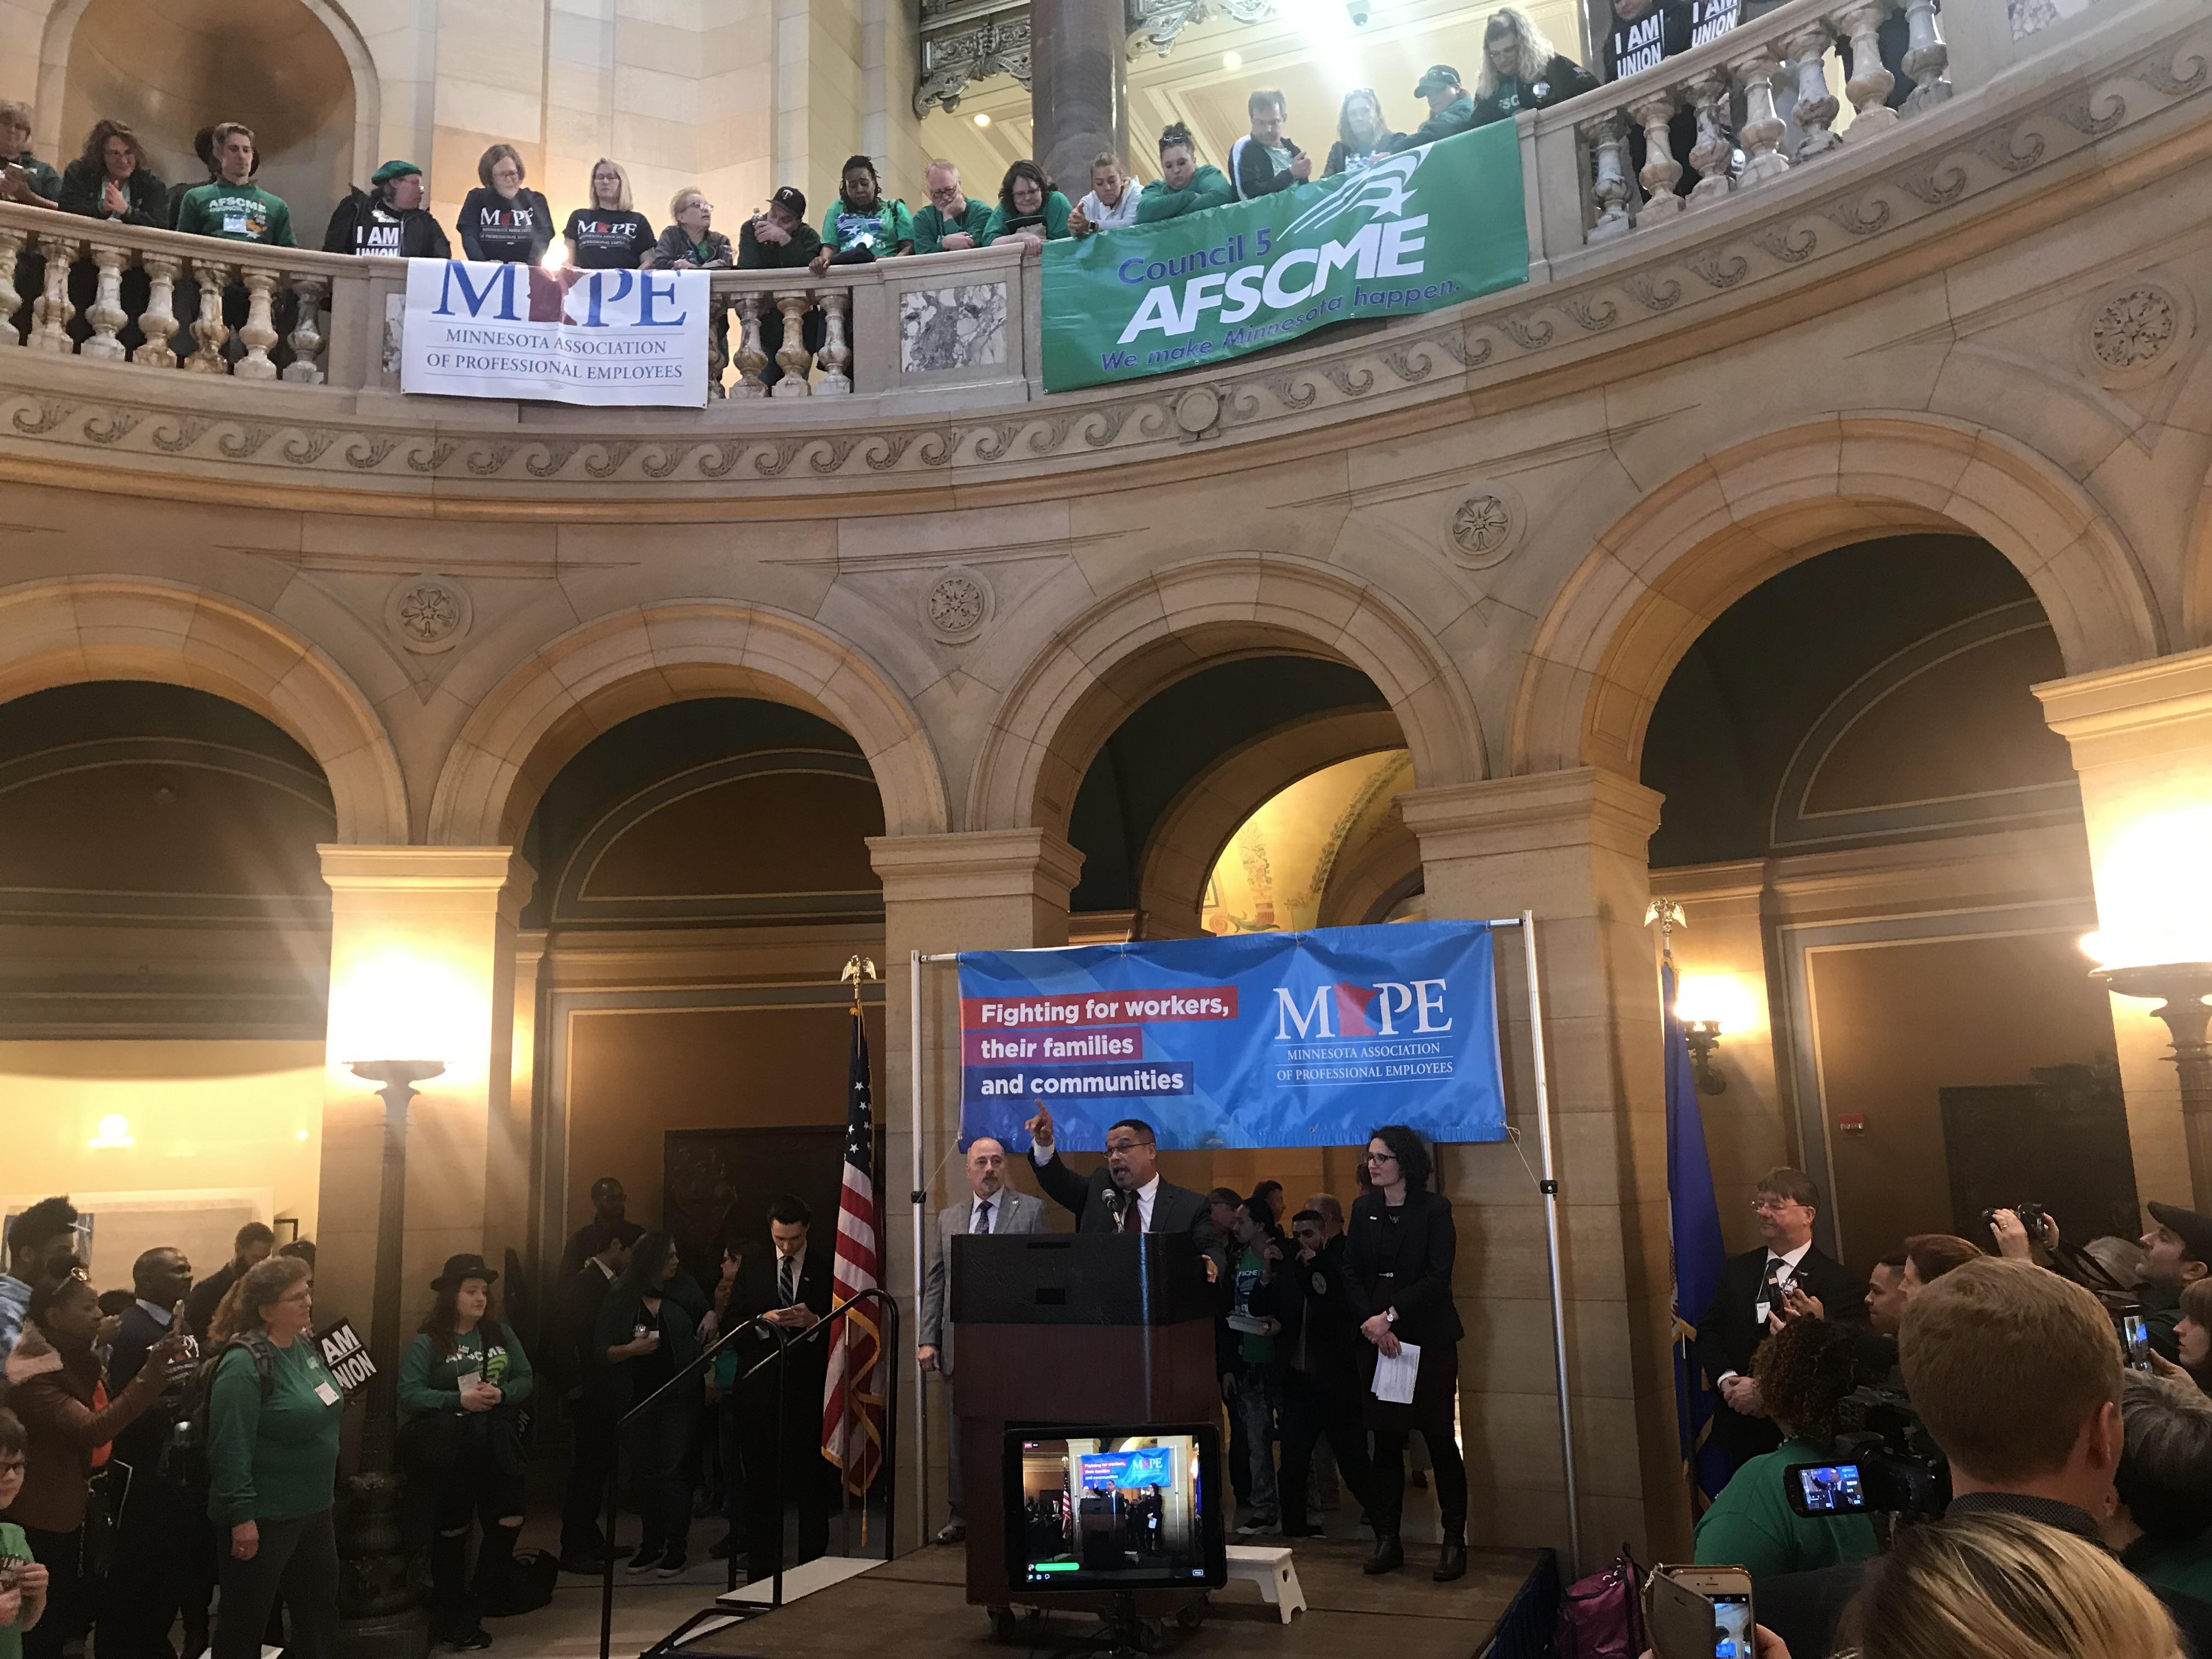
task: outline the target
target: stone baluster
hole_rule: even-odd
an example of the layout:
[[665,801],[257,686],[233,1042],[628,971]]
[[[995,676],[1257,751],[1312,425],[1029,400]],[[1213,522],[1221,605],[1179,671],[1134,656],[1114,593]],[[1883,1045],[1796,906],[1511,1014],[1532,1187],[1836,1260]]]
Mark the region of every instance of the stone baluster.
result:
[[1676,94],[1671,90],[1657,94],[1630,107],[1630,117],[1643,131],[1646,138],[1647,159],[1638,176],[1646,197],[1638,218],[1640,224],[1656,223],[1681,213],[1683,202],[1674,191],[1683,172],[1682,163],[1673,155],[1669,125],[1677,108]]
[[70,237],[40,232],[35,240],[45,261],[43,294],[33,305],[29,344],[33,349],[58,355],[69,355],[75,349],[66,328],[75,309],[68,293],[69,270],[82,245]]
[[763,344],[761,327],[761,294],[753,290],[742,290],[734,297],[738,322],[738,338],[735,356],[738,378],[727,393],[731,398],[750,398],[766,396],[768,390],[763,376],[769,360]]
[[1906,113],[1917,115],[1950,99],[1952,89],[1948,76],[1948,46],[1942,38],[1935,13],[1935,0],[1906,0],[1905,11],[1908,27],[1908,46],[1902,62],[1905,71],[1916,84],[1906,100]]
[[1626,138],[1621,116],[1613,112],[1597,121],[1592,130],[1595,174],[1592,192],[1597,212],[1587,239],[1592,245],[1616,239],[1630,231],[1632,188],[1628,177]]
[[125,249],[94,244],[91,254],[98,274],[96,297],[84,313],[94,331],[81,347],[81,356],[99,360],[120,361],[126,356],[125,349],[118,336],[129,319],[121,302],[120,277],[130,256]]
[[1844,88],[1854,106],[1854,119],[1844,139],[1847,143],[1862,144],[1895,127],[1899,115],[1886,102],[1895,87],[1895,77],[1881,61],[1877,32],[1888,5],[1878,3],[1858,5],[1842,15],[1841,26],[1851,46],[1852,70]]
[[1795,159],[1802,164],[1837,147],[1843,141],[1832,129],[1840,105],[1829,88],[1826,76],[1825,58],[1833,39],[1826,24],[1815,21],[1792,33],[1785,43],[1788,69],[1796,77],[1796,94],[1792,118],[1802,132]]
[[1690,94],[1696,118],[1697,137],[1687,159],[1700,177],[1687,198],[1687,209],[1693,211],[1726,202],[1734,188],[1730,168],[1735,144],[1727,128],[1733,88],[1724,73],[1715,71],[1692,84]]
[[808,376],[810,354],[804,342],[804,320],[811,302],[810,295],[803,292],[779,292],[773,298],[783,319],[783,337],[776,356],[784,375],[772,389],[772,395],[791,397],[812,395]]
[[714,292],[710,289],[708,339],[707,390],[710,397],[724,397],[727,394],[722,381],[727,363],[727,320],[729,311],[726,295]]
[[230,332],[223,319],[223,293],[232,276],[232,268],[217,262],[193,260],[193,271],[198,285],[198,313],[190,328],[198,348],[184,362],[186,371],[211,374],[225,374],[230,370],[222,353]]
[[292,384],[321,384],[325,377],[318,360],[324,343],[319,315],[325,287],[324,279],[304,277],[295,279],[290,285],[299,307],[294,327],[286,338],[293,360],[283,369],[282,379]]
[[848,372],[852,356],[847,334],[847,314],[850,291],[840,288],[823,289],[817,300],[825,319],[824,343],[819,357],[825,374],[816,390],[818,395],[836,395],[850,393],[854,386]]
[[15,268],[25,245],[25,234],[11,228],[0,226],[0,346],[20,345],[25,343],[16,334],[11,320],[22,302],[22,296],[13,284]]
[[1790,162],[1778,150],[1787,128],[1778,111],[1773,81],[1781,65],[1767,52],[1760,52],[1736,60],[1728,66],[1745,100],[1747,114],[1739,135],[1747,154],[1741,180],[1747,186],[1783,176],[1789,171]]
[[143,342],[131,355],[131,360],[141,366],[165,369],[174,368],[177,361],[170,343],[178,326],[173,310],[175,283],[181,269],[181,261],[170,255],[146,254],[141,263],[149,278],[149,295],[140,321]]
[[272,318],[272,296],[281,273],[271,269],[246,267],[242,278],[248,293],[248,317],[239,335],[247,350],[233,371],[236,378],[265,381],[277,379],[277,368],[267,354],[280,340]]

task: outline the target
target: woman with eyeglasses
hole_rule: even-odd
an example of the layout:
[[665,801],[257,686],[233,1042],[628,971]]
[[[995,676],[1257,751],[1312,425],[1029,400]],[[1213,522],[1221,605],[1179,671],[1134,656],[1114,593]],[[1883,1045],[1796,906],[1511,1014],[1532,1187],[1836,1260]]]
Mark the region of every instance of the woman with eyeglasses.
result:
[[[1377,1544],[1364,1571],[1385,1574],[1404,1565],[1400,1534],[1408,1434],[1419,1430],[1432,1460],[1443,1542],[1431,1577],[1439,1583],[1456,1579],[1466,1572],[1467,1479],[1454,1425],[1458,1389],[1457,1344],[1464,1334],[1452,1294],[1455,1233],[1449,1201],[1429,1189],[1432,1165],[1426,1148],[1412,1127],[1389,1124],[1372,1132],[1365,1163],[1373,1189],[1355,1201],[1349,1223],[1345,1270],[1347,1299],[1368,1345],[1364,1421],[1374,1435],[1374,1465],[1368,1507]],[[1408,1347],[1419,1350],[1412,1402],[1401,1404],[1375,1398],[1371,1384],[1376,1361]]]

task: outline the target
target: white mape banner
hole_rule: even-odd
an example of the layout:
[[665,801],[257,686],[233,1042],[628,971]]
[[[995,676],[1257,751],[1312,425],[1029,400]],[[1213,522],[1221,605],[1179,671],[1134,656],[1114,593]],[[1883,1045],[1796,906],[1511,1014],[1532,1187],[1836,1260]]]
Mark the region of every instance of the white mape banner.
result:
[[711,306],[709,276],[702,271],[543,270],[532,264],[410,259],[402,340],[402,390],[412,393],[610,405],[704,406],[708,395],[707,337]]

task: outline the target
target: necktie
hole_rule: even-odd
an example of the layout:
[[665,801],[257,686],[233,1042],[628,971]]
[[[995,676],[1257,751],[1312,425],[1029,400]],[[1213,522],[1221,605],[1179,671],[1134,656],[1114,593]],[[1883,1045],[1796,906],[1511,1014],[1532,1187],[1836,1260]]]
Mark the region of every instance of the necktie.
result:
[[779,1289],[781,1305],[788,1307],[794,1304],[796,1299],[794,1263],[792,1258],[787,1257],[782,1260],[779,1274]]
[[1143,1230],[1140,1198],[1137,1193],[1132,1191],[1126,1194],[1120,1231],[1126,1233],[1140,1233]]
[[992,1231],[991,1218],[992,1201],[987,1198],[979,1201],[978,1210],[974,1231],[979,1234],[988,1235]]

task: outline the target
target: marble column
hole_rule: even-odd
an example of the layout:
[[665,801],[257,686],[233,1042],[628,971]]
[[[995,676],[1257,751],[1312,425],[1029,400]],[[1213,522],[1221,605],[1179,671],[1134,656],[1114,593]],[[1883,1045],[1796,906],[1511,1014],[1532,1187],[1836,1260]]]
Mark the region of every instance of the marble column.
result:
[[510,1230],[527,1207],[528,1101],[512,1102],[517,917],[535,878],[528,864],[511,848],[324,845],[320,850],[324,878],[332,891],[331,955],[319,1223],[318,1317],[346,1314],[365,1334],[374,1291],[384,1105],[347,1067],[354,1060],[423,1059],[443,1061],[443,1074],[422,1083],[410,1111],[402,1321],[409,1330],[429,1303],[428,1283],[450,1254],[478,1250],[496,1265],[508,1245],[526,1249],[528,1239]]
[[1130,161],[1126,85],[1127,32],[1122,0],[1032,0],[1030,9],[1032,36],[1031,105],[1034,124],[1033,154],[1048,173],[1073,201],[1088,189],[1091,160],[1103,150],[1121,156],[1126,172]]
[[[911,953],[1061,945],[1067,942],[1068,898],[1079,876],[1082,855],[1051,831],[1033,829],[872,839],[868,842],[884,899],[885,1051],[878,1064],[876,1099],[885,1133],[886,1166],[882,1177],[890,1278],[911,1331],[913,1147],[910,1081],[917,1059],[911,1047]],[[927,1218],[965,1189],[954,1149],[959,1115],[959,1036],[956,969],[947,963],[922,968],[923,1140]],[[926,1514],[902,1513],[902,1535],[927,1538],[946,1519],[945,1409],[942,1387],[930,1382]],[[902,1357],[900,1492],[909,1503],[922,1490],[913,1447],[911,1404],[903,1391],[910,1382],[913,1345],[908,1341]],[[1025,1165],[1017,1161],[1009,1177],[1024,1191],[1038,1191]]]
[[[2212,959],[2212,878],[2207,875],[2206,848],[2212,846],[2212,649],[2201,649],[2036,685],[2047,724],[2069,740],[2080,786],[2100,923],[2099,954],[2112,965]],[[2170,1031],[2145,998],[2115,995],[2111,1006],[2139,1195],[2201,1209],[2212,1203],[2212,1190],[2191,1172],[2212,1171],[2212,1114],[2185,1121]],[[2084,974],[2096,965],[2084,955]]]
[[[1595,1571],[1626,1539],[1641,1559],[1686,1559],[1691,1513],[1677,1459],[1669,1353],[1669,1270],[1660,1012],[1653,946],[1642,925],[1648,896],[1648,839],[1659,821],[1659,795],[1613,773],[1583,769],[1410,792],[1399,798],[1405,823],[1419,842],[1431,918],[1499,918],[1534,911],[1560,1201],[1564,1298],[1585,1571]],[[1567,1535],[1542,1200],[1516,1151],[1504,1143],[1441,1148],[1439,1177],[1459,1221],[1455,1296],[1468,1334],[1460,1349],[1462,1435],[1470,1478],[1469,1543],[1559,1547],[1565,1571]],[[1534,1164],[1537,1138],[1522,940],[1517,928],[1499,934],[1496,953],[1508,1115]]]

